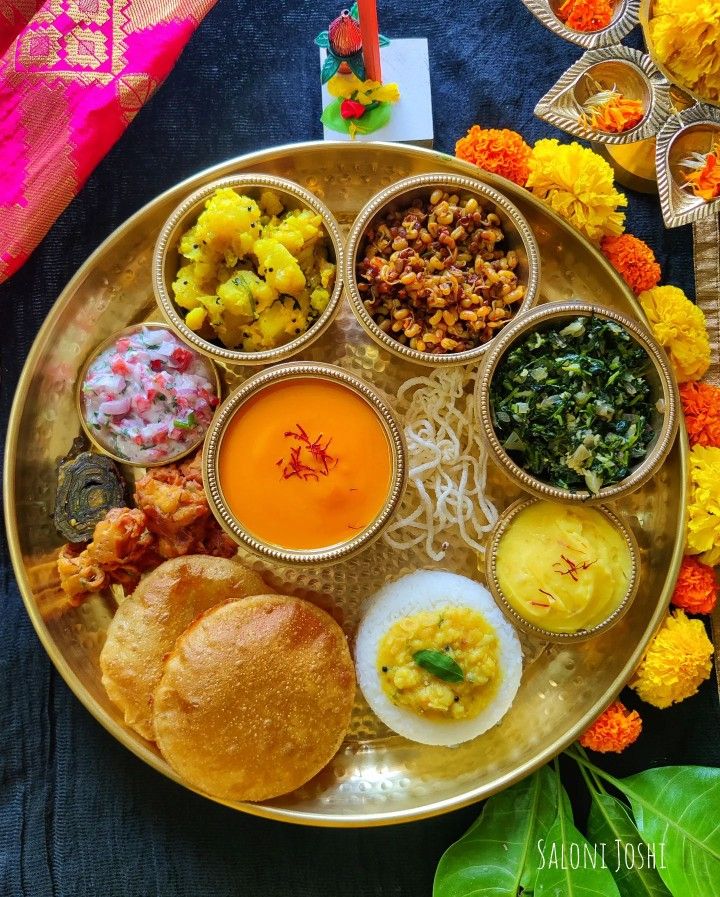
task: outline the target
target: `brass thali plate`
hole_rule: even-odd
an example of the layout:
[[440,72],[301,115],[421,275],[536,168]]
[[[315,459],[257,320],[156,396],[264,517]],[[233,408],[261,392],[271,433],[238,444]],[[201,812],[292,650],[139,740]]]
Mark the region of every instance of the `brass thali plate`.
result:
[[[165,192],[121,225],[80,268],[52,308],[31,350],[17,390],[8,433],[5,466],[5,524],[16,574],[30,618],[53,663],[77,697],[111,734],[159,772],[180,781],[153,746],[125,726],[101,686],[98,657],[114,607],[112,594],[97,595],[78,608],[68,608],[59,589],[54,560],[61,542],[51,522],[55,483],[54,465],[80,431],[74,404],[74,384],[84,359],[95,346],[114,331],[147,318],[161,320],[150,285],[153,243],[166,217],[185,196],[210,180],[240,172],[264,172],[292,179],[314,192],[330,207],[345,232],[370,196],[402,177],[436,170],[476,176],[507,195],[526,217],[539,243],[542,261],[540,301],[578,300],[602,304],[641,318],[639,304],[602,256],[571,228],[525,190],[446,155],[410,146],[319,142],[285,146],[243,156],[207,170]],[[661,621],[675,581],[683,549],[687,443],[683,430],[661,471],[639,491],[612,506],[632,528],[640,546],[641,580],[638,595],[626,616],[613,630],[583,644],[551,646],[524,641],[526,658],[522,684],[512,709],[500,724],[474,742],[451,748],[421,746],[391,734],[359,701],[346,742],[330,766],[298,792],[261,804],[233,804],[237,809],[282,821],[325,826],[366,826],[424,818],[480,800],[532,772],[566,747],[621,690]],[[350,560],[327,568],[273,568],[269,580],[277,587],[339,606],[349,635],[355,627],[361,602],[388,580],[421,567],[435,567],[419,549],[399,554],[380,541]],[[401,381],[428,371],[389,357],[365,336],[344,300],[343,310],[327,333],[300,357],[340,364],[392,395]],[[488,491],[500,510],[522,496],[501,473],[490,469]],[[475,556],[458,542],[451,544],[443,568],[478,577]],[[252,368],[222,372],[229,387],[252,373]]]

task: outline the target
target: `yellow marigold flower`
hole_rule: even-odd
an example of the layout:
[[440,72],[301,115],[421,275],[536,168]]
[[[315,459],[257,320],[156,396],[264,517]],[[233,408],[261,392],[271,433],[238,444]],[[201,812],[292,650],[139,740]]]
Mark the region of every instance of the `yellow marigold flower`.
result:
[[654,335],[668,353],[679,382],[684,382],[700,379],[707,371],[710,361],[710,348],[704,315],[701,309],[688,299],[682,290],[674,286],[659,286],[643,292],[639,295],[639,301],[647,317]]
[[666,708],[695,694],[701,683],[710,676],[712,664],[713,646],[708,637],[703,623],[698,619],[689,619],[681,609],[668,615],[653,640],[630,685],[643,700],[659,708]]
[[592,241],[598,243],[605,235],[619,235],[624,229],[625,215],[617,209],[627,205],[627,198],[615,189],[612,169],[608,163],[597,154],[575,142],[568,145],[560,145],[556,139],[543,139],[536,142],[529,160],[530,173],[526,185],[535,194],[566,219]]
[[637,740],[642,730],[642,720],[636,710],[630,711],[622,702],[616,700],[609,706],[581,736],[579,740],[581,746],[597,752],[621,752]]
[[401,99],[397,83],[384,84],[371,80],[362,81],[353,73],[348,74],[337,74],[328,81],[326,86],[331,96],[342,99],[354,99],[366,106],[374,102],[385,102],[394,103]]
[[716,51],[720,41],[720,7],[716,0],[656,0],[652,9],[652,17],[649,22],[650,42],[658,58],[681,84],[713,102],[720,102],[720,54]]
[[691,485],[688,512],[687,553],[693,555],[699,555],[702,562],[710,566],[720,565],[720,448],[697,445],[690,450],[690,477]]

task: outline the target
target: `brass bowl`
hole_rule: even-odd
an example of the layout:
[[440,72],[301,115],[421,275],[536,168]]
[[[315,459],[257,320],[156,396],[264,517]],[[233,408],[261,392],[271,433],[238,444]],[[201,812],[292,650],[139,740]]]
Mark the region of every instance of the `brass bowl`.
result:
[[[679,425],[679,396],[677,386],[667,357],[645,326],[613,310],[590,304],[575,302],[558,302],[544,305],[508,325],[494,341],[477,382],[475,399],[485,438],[491,450],[491,457],[516,484],[537,497],[559,501],[598,504],[613,501],[634,491],[648,481],[660,468],[671,450]],[[613,485],[602,487],[596,495],[587,490],[572,491],[553,486],[535,477],[515,463],[505,450],[495,432],[490,401],[493,377],[505,356],[515,344],[537,330],[541,330],[550,324],[583,316],[592,316],[619,323],[645,351],[651,363],[648,378],[650,382],[652,406],[662,402],[663,411],[654,415],[653,426],[655,435],[644,458],[633,468],[628,476]]]
[[[329,209],[308,190],[288,179],[266,174],[243,174],[214,180],[195,191],[176,207],[161,229],[154,249],[152,265],[152,279],[156,300],[166,319],[181,338],[199,351],[219,361],[240,365],[265,365],[285,360],[304,350],[325,332],[338,311],[342,292],[343,242],[337,222]],[[205,339],[188,327],[172,296],[172,284],[179,267],[178,246],[181,236],[198,218],[207,199],[219,188],[233,188],[256,199],[262,190],[271,190],[279,194],[286,209],[308,208],[321,216],[330,244],[336,267],[335,284],[326,308],[305,332],[281,346],[254,352],[231,349]]]
[[536,299],[539,287],[540,261],[539,249],[531,229],[518,209],[504,196],[492,187],[468,177],[444,173],[432,173],[402,179],[374,196],[360,211],[351,229],[346,247],[344,276],[346,288],[355,315],[370,337],[397,357],[432,367],[462,365],[476,361],[484,354],[495,339],[467,351],[442,355],[417,350],[404,345],[380,328],[366,309],[357,283],[356,270],[366,230],[379,217],[395,206],[405,204],[420,197],[428,198],[434,189],[439,188],[456,194],[474,196],[481,205],[497,214],[505,234],[503,245],[506,250],[515,250],[518,256],[518,279],[526,288],[526,294],[510,322],[532,306]]
[[585,641],[604,632],[619,622],[629,608],[637,592],[640,576],[639,548],[633,532],[619,517],[606,507],[597,506],[593,509],[602,514],[623,537],[630,552],[631,564],[631,573],[626,592],[620,604],[602,621],[593,627],[572,632],[557,632],[540,627],[523,617],[507,600],[501,588],[497,574],[497,554],[501,540],[519,513],[541,499],[531,498],[519,500],[509,506],[501,515],[492,533],[485,554],[485,570],[488,586],[494,598],[510,621],[517,627],[528,634],[544,641],[567,644]]
[[[203,461],[203,477],[205,490],[214,514],[227,533],[240,544],[260,556],[279,563],[304,565],[332,563],[350,558],[378,538],[389,523],[401,500],[407,480],[406,448],[403,433],[392,411],[374,388],[364,381],[342,369],[326,363],[291,362],[268,369],[251,377],[227,398],[216,414],[205,441]],[[349,540],[319,549],[300,550],[286,549],[260,539],[250,533],[231,511],[224,497],[218,472],[218,460],[223,437],[228,424],[243,404],[269,386],[288,380],[308,377],[328,380],[346,387],[372,407],[384,429],[390,450],[392,462],[391,483],[385,503],[376,518],[363,530]]]
[[[155,462],[141,461],[134,461],[116,454],[107,447],[88,424],[85,418],[82,387],[89,369],[96,359],[122,337],[133,335],[143,330],[161,330],[178,337],[172,328],[163,323],[145,322],[123,328],[105,339],[92,351],[81,366],[76,382],[75,392],[76,408],[79,420],[84,433],[94,448],[101,453],[108,456],[118,463],[135,467],[148,468],[161,467],[179,460],[194,452],[203,441],[209,427],[191,444],[176,454]],[[219,401],[222,397],[222,386],[217,369],[210,359],[198,353],[206,368],[208,377],[214,381],[216,394]]]

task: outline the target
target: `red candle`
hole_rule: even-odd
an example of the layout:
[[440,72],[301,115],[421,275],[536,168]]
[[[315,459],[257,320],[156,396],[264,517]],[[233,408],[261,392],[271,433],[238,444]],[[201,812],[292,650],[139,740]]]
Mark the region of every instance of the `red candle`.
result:
[[360,24],[362,36],[363,55],[366,78],[380,82],[382,81],[381,69],[377,7],[375,0],[358,0],[358,7]]

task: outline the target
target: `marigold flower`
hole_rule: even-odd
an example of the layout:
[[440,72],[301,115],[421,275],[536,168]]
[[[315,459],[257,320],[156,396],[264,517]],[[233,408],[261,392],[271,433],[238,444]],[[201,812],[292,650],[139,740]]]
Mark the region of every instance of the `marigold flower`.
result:
[[623,232],[625,215],[617,209],[627,205],[627,198],[614,187],[613,172],[609,164],[597,154],[575,142],[563,146],[555,139],[541,139],[535,145],[529,160],[530,172],[526,185],[537,196],[543,200],[556,212],[565,218],[592,241],[597,243],[606,235],[618,235]]
[[720,447],[720,388],[700,381],[695,381],[680,384],[680,394],[690,446],[699,445]]
[[683,559],[673,595],[671,599],[672,604],[694,614],[708,614],[712,612],[716,604],[718,593],[718,582],[713,568],[699,561],[696,557],[686,555]]
[[585,748],[601,753],[612,752],[621,752],[637,740],[642,730],[642,721],[640,715],[635,710],[629,711],[621,701],[617,700],[610,705],[580,737],[579,742]]
[[571,29],[582,32],[594,32],[608,27],[612,21],[613,7],[611,0],[566,0],[557,11],[557,17]]
[[658,286],[641,293],[638,298],[656,338],[667,351],[679,382],[683,382],[700,379],[706,372],[710,363],[710,348],[704,315],[701,309],[688,299],[682,290],[674,286]]
[[662,709],[694,695],[702,682],[710,676],[712,664],[713,646],[708,637],[703,622],[698,619],[689,619],[681,608],[668,615],[653,640],[630,685],[644,701]]
[[655,0],[652,6],[652,16],[649,21],[650,42],[658,58],[681,85],[714,102],[720,101],[720,54],[716,51],[720,41],[720,7],[716,0]]
[[530,147],[517,132],[507,129],[483,129],[478,125],[473,125],[465,136],[457,141],[455,151],[457,157],[473,164],[487,171],[504,177],[522,186],[526,183],[529,172],[528,162],[531,152]]
[[621,276],[636,295],[657,286],[661,276],[661,269],[651,248],[643,241],[631,234],[625,233],[618,236],[604,236],[601,242],[601,250],[610,263]]
[[699,555],[702,562],[714,567],[720,563],[720,448],[697,445],[690,451],[690,498],[688,510],[687,554]]

